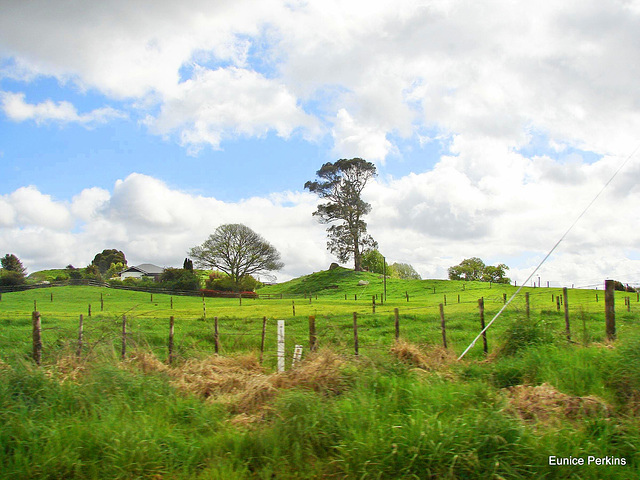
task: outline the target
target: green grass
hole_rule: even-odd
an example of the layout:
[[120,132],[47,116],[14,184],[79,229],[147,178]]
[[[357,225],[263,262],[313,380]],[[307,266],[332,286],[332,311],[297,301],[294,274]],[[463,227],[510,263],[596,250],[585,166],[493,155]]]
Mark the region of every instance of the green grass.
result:
[[[76,343],[79,315],[84,315],[84,331],[87,347],[109,343],[117,347],[120,341],[122,317],[126,315],[131,345],[148,347],[161,357],[166,356],[169,316],[175,317],[175,341],[178,354],[186,358],[210,353],[214,349],[213,318],[217,316],[223,354],[260,349],[263,316],[268,318],[266,352],[275,352],[275,319],[285,320],[287,325],[287,352],[292,351],[295,344],[308,345],[308,316],[315,316],[319,344],[347,353],[353,352],[353,312],[358,314],[359,345],[362,355],[388,348],[395,340],[395,309],[399,309],[401,337],[417,344],[442,344],[439,304],[444,302],[448,347],[460,355],[480,329],[478,298],[484,298],[486,323],[503,307],[505,294],[509,299],[517,287],[477,282],[459,282],[439,280],[410,281],[387,279],[387,302],[382,300],[383,284],[379,275],[339,268],[321,272],[278,285],[264,287],[259,293],[272,295],[277,298],[243,299],[241,305],[238,299],[206,298],[204,304],[201,298],[82,286],[55,287],[3,294],[0,303],[0,354],[3,358],[24,357],[29,354],[31,338],[31,313],[35,307],[41,312],[45,359]],[[488,332],[489,348],[494,352],[509,328],[525,316],[524,293],[529,292],[532,318],[546,329],[548,337],[561,338],[565,329],[563,310],[557,311],[554,299],[563,292],[559,289],[525,288]],[[603,291],[569,290],[572,339],[583,344],[605,341]],[[620,336],[635,330],[640,305],[634,296],[631,300],[631,312],[625,312],[623,292],[616,292],[617,326]],[[468,353],[473,358],[483,358],[481,342]],[[373,299],[377,293],[376,308],[373,314]],[[359,286],[359,280],[366,280],[369,285]],[[268,362],[275,363],[273,357],[268,355]]]
[[[622,292],[616,294],[618,341],[607,347],[605,340],[603,291],[569,290],[572,343],[566,342],[563,311],[557,312],[551,297],[562,293],[560,289],[527,289],[531,299],[531,320],[524,319],[524,296],[517,299],[488,333],[491,356],[486,359],[479,341],[465,360],[429,370],[399,361],[388,353],[395,340],[394,309],[399,308],[401,337],[420,346],[424,355],[435,355],[434,347],[442,342],[438,305],[448,296],[445,311],[449,348],[458,356],[479,331],[477,298],[484,297],[487,322],[503,306],[503,294],[511,295],[516,287],[447,281],[387,281],[387,301],[380,306],[382,281],[377,275],[338,268],[260,290],[275,295],[308,294],[312,297],[246,300],[207,298],[205,318],[202,298],[173,296],[152,294],[93,287],[60,287],[1,294],[0,307],[0,411],[0,478],[223,478],[438,478],[453,479],[498,478],[637,478],[640,474],[640,420],[640,342],[638,304],[632,296],[631,311],[627,313]],[[264,376],[275,370],[275,319],[285,319],[289,358],[295,344],[308,345],[308,315],[315,315],[319,345],[340,354],[345,364],[334,373],[341,378],[341,391],[314,390],[307,384],[281,389],[264,399],[256,421],[245,423],[230,400],[214,395],[206,399],[179,388],[170,376],[189,360],[208,357],[214,350],[213,317],[218,316],[223,356],[259,351],[263,316],[268,317]],[[573,398],[598,397],[607,410],[573,417],[557,411],[551,421],[522,419],[509,408],[510,387],[545,384]],[[166,362],[169,316],[174,316],[177,362],[171,371],[145,371],[119,359],[123,315],[127,316],[129,353],[147,351]],[[627,466],[549,466],[549,455],[569,457],[607,456],[626,459]],[[43,318],[43,367],[37,368],[31,360],[31,315],[34,299]],[[79,315],[84,314],[85,345],[80,360],[74,360]],[[358,313],[360,357],[353,356],[353,311]],[[83,367],[73,376],[69,376],[69,363]],[[374,315],[371,296],[379,293]],[[358,287],[361,278],[370,284]]]
[[[165,375],[120,368],[107,361],[94,364],[74,381],[59,381],[57,367],[39,369],[22,362],[0,371],[0,478],[446,478],[450,479],[531,478],[635,479],[640,472],[637,446],[640,441],[640,423],[635,415],[629,415],[624,402],[614,403],[611,414],[566,420],[559,414],[556,423],[527,422],[508,412],[506,392],[492,383],[494,373],[505,366],[501,362],[452,365],[438,374],[424,372],[385,356],[375,356],[368,360],[350,360],[342,371],[344,387],[339,394],[317,392],[301,387],[282,390],[270,403],[265,417],[256,424],[245,426],[232,423],[233,413],[216,399],[205,401],[176,390]],[[631,368],[628,361],[640,347],[639,341],[631,341],[618,351],[600,349],[597,354],[580,354],[591,350],[567,346],[529,347],[521,359],[522,367],[536,365],[536,383],[549,382],[566,393],[574,382],[553,370],[560,365],[569,370],[580,364],[583,394],[607,393],[610,398],[624,398],[607,378],[610,368]],[[551,467],[548,463],[548,455],[582,457],[591,455],[624,458],[627,466]],[[583,359],[571,360],[578,353]]]

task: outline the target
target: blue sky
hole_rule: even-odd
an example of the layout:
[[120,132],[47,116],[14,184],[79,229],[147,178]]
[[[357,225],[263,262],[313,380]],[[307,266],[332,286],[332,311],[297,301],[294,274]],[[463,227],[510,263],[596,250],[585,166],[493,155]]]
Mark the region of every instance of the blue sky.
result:
[[[153,6],[114,0],[97,4],[8,2],[0,19],[0,250],[17,254],[31,270],[87,263],[103,248],[122,248],[132,263],[181,264],[187,249],[202,242],[220,223],[245,222],[272,242],[282,253],[285,268],[278,274],[281,280],[326,268],[333,259],[326,251],[324,229],[311,216],[318,200],[302,189],[324,162],[359,156],[377,164],[379,176],[364,192],[373,209],[367,222],[388,259],[413,264],[424,277],[445,278],[447,267],[476,255],[490,263],[508,263],[512,278],[523,280],[640,141],[637,80],[640,61],[640,8],[633,2],[602,5],[598,2],[543,2],[525,6],[506,1],[470,5],[459,2],[321,2],[154,2]],[[541,271],[545,279],[559,283],[594,283],[611,276],[627,282],[640,281],[639,234],[631,227],[639,214],[628,211],[625,221],[606,219],[606,209],[639,201],[639,162],[634,158]]]

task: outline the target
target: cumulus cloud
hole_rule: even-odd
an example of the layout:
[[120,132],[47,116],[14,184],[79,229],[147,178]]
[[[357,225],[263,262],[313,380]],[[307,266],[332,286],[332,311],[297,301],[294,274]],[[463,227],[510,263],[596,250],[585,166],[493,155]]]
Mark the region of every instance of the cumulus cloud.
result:
[[72,202],[57,201],[33,187],[24,187],[0,198],[0,250],[15,251],[29,269],[60,268],[70,263],[77,266],[87,265],[96,253],[106,248],[116,248],[123,250],[132,264],[149,262],[164,266],[180,266],[189,248],[202,243],[220,225],[226,223],[243,223],[261,234],[280,251],[286,266],[282,272],[275,272],[281,278],[290,278],[327,267],[332,260],[324,248],[323,227],[317,224],[311,215],[317,198],[307,193],[284,192],[261,198],[256,197],[237,202],[223,202],[211,197],[197,196],[180,191],[153,177],[135,173],[116,182],[111,192],[98,188],[85,189],[73,198]]
[[[132,264],[150,262],[165,266],[179,266],[189,248],[202,243],[219,225],[226,223],[244,223],[262,235],[281,252],[286,267],[276,275],[283,280],[326,268],[334,260],[326,250],[325,226],[318,223],[312,215],[319,199],[307,192],[282,192],[231,203],[183,192],[154,177],[135,173],[116,183],[111,191],[95,188],[82,190],[71,202],[58,201],[32,187],[24,187],[0,198],[0,249],[16,253],[31,270],[89,263],[95,254],[105,248],[121,248]],[[541,172],[538,183],[525,183],[531,170],[547,168],[540,164],[525,165],[513,187],[522,191],[516,198],[506,189],[485,188],[486,178],[471,179],[451,166],[440,166],[432,171],[388,181],[377,180],[365,189],[365,198],[374,207],[367,219],[369,229],[389,261],[411,263],[425,277],[446,278],[447,268],[470,256],[479,256],[489,263],[506,263],[511,267],[510,276],[521,283],[557,241],[602,186],[602,172],[608,171],[613,160],[605,158],[581,169],[587,181],[564,190]],[[638,204],[640,191],[615,180],[567,237],[540,272],[542,278],[560,284],[596,284],[608,276],[632,282],[640,275],[640,261],[628,258],[639,258],[640,233],[635,227],[640,219],[633,209],[616,209],[621,205]],[[625,215],[611,215],[612,211],[624,211]]]
[[[359,156],[386,165],[404,155],[397,140],[413,139],[415,144],[435,134],[446,140],[447,149],[414,174],[374,183],[365,195],[374,207],[368,224],[390,259],[413,262],[424,275],[444,276],[447,267],[469,256],[496,258],[506,255],[514,259],[513,272],[520,274],[550,248],[637,144],[639,127],[640,9],[635,2],[545,1],[532,3],[439,1],[297,2],[263,1],[177,2],[158,0],[151,9],[125,0],[54,5],[38,0],[5,4],[0,21],[1,76],[28,82],[40,76],[55,77],[62,87],[96,91],[111,99],[130,99],[130,117],[144,118],[150,132],[176,139],[194,155],[205,146],[219,148],[226,139],[263,136],[270,131],[285,139],[298,134],[308,139],[329,135],[334,156]],[[293,192],[229,203],[186,193],[149,176],[133,174],[115,184],[112,190],[86,189],[68,202],[57,201],[29,186],[0,197],[0,223],[3,245],[28,244],[44,228],[75,247],[47,255],[47,245],[32,259],[58,259],[61,252],[91,254],[106,241],[131,249],[134,256],[153,256],[170,265],[221,223],[241,220],[273,237],[294,266],[287,275],[323,267],[329,259],[324,248],[324,228],[312,222],[313,198]],[[565,241],[563,252],[549,260],[551,278],[568,278],[580,272],[569,265],[580,257],[612,260],[582,262],[587,276],[623,274],[623,260],[638,251],[637,213],[626,211],[624,220],[611,215],[608,210],[638,204],[640,170],[631,163]],[[121,113],[105,108],[81,114],[69,101],[29,103],[24,94],[3,92],[0,103],[7,117],[15,121],[96,123],[117,117]],[[579,151],[596,153],[588,162]],[[80,223],[80,234],[69,230]]]
[[36,104],[32,104],[25,102],[25,93],[20,93],[0,92],[0,97],[1,107],[8,118],[19,123],[28,120],[33,120],[38,124],[46,122],[77,123],[85,125],[89,125],[97,123],[105,123],[110,120],[116,118],[125,118],[126,114],[110,107],[100,108],[84,114],[79,114],[76,109],[70,102],[64,101],[56,103],[50,100]]
[[271,130],[275,131],[279,137],[287,138],[298,128],[304,129],[304,135],[313,136],[319,132],[319,124],[314,118],[306,114],[298,104],[296,99],[283,84],[246,69],[234,68],[211,70],[197,67],[193,78],[179,84],[171,95],[166,97],[158,117],[148,117],[146,122],[152,131],[165,135],[175,131],[180,132],[180,142],[196,153],[205,143],[218,149],[222,139],[239,136],[250,137],[261,137]]
[[[390,136],[417,137],[426,127],[473,140],[491,137],[512,148],[528,144],[532,127],[547,135],[551,144],[567,144],[603,154],[620,154],[633,149],[640,124],[638,74],[640,12],[633,2],[544,1],[526,6],[503,0],[487,4],[452,1],[342,2],[288,2],[274,1],[208,2],[193,0],[185,4],[159,0],[150,8],[120,0],[87,4],[80,9],[73,2],[54,6],[45,1],[15,2],[5,6],[0,23],[0,55],[12,62],[3,68],[3,75],[30,80],[39,75],[54,76],[63,84],[72,83],[82,89],[96,89],[110,97],[131,99],[147,113],[152,131],[161,134],[176,133],[182,144],[194,153],[203,145],[218,147],[223,139],[238,136],[260,136],[270,130],[285,138],[297,129],[331,132],[336,152],[383,161],[398,150]],[[64,102],[24,106],[18,97],[11,97],[16,117],[85,118]],[[192,76],[183,81],[184,67],[194,67]],[[149,105],[160,108],[160,115],[146,111]],[[108,117],[114,112],[106,111],[89,115]]]

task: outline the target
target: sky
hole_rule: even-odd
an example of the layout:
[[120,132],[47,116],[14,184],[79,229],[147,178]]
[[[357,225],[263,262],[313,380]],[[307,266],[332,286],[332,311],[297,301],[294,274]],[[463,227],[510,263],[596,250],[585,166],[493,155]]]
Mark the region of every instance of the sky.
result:
[[324,163],[358,156],[376,164],[378,175],[362,194],[373,207],[365,221],[388,262],[410,263],[425,278],[446,278],[448,268],[471,256],[510,266],[509,277],[521,285],[620,167],[620,171],[537,272],[533,280],[554,285],[602,285],[605,278],[640,284],[640,154],[635,154],[640,137],[640,1],[404,1],[224,0],[212,1],[100,1],[0,0],[0,254],[17,254],[28,271],[86,265],[105,248],[122,249],[130,265],[181,266],[189,248],[200,244],[223,223],[244,223],[278,248],[285,266],[276,274],[278,282],[328,268],[335,259],[326,249],[326,228],[311,215],[320,200],[303,188]]

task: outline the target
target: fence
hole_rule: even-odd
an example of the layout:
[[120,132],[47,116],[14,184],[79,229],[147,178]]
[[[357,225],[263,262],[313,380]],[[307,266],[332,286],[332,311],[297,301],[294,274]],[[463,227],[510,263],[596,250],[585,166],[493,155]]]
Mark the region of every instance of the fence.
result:
[[[237,351],[255,351],[259,349],[261,363],[265,358],[277,359],[278,368],[284,365],[285,351],[293,351],[299,360],[303,344],[310,352],[322,345],[337,345],[343,349],[350,349],[355,356],[359,356],[362,350],[389,350],[389,344],[401,340],[404,326],[419,332],[412,337],[428,338],[430,344],[439,343],[434,331],[438,330],[443,348],[451,348],[451,332],[461,342],[459,333],[462,328],[461,320],[445,312],[446,295],[435,311],[433,306],[397,307],[373,314],[353,312],[350,321],[341,321],[325,316],[319,324],[315,315],[307,315],[308,325],[302,317],[288,319],[291,335],[285,339],[284,330],[285,321],[266,317],[229,320],[213,316],[213,324],[205,318],[193,319],[177,318],[173,314],[156,324],[158,311],[128,313],[88,323],[83,315],[65,317],[78,319],[77,340],[67,340],[74,337],[70,326],[65,328],[44,326],[40,311],[32,312],[32,358],[39,365],[44,355],[43,332],[46,338],[48,331],[58,328],[62,333],[53,343],[74,346],[77,357],[85,355],[103,342],[118,346],[121,359],[126,359],[127,350],[141,346],[164,351],[169,364],[184,356],[192,345],[213,344],[213,353],[222,354]],[[565,288],[561,295],[554,295],[549,303],[557,306],[557,310],[541,310],[546,314],[555,313],[558,320],[563,319],[563,333],[569,343],[577,343],[572,338],[569,308],[569,291]],[[613,286],[607,282],[603,307],[607,339],[612,342],[616,337]],[[474,302],[477,306],[476,329],[483,330],[485,326],[485,297]],[[426,310],[432,311],[433,324],[417,323],[415,312]],[[524,306],[519,312],[529,317],[531,296],[527,291]],[[489,340],[485,331],[483,336],[483,353],[489,354]],[[630,296],[624,297],[626,310],[630,312],[632,300]],[[381,315],[393,315],[393,323],[386,324]],[[176,341],[176,325],[183,340]],[[274,337],[273,330],[277,323],[279,333]],[[586,340],[586,322],[583,314],[582,318]],[[493,297],[494,302],[505,298]],[[449,330],[453,321],[453,332]],[[290,345],[285,350],[285,342]],[[366,336],[363,342],[363,330]]]

